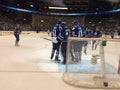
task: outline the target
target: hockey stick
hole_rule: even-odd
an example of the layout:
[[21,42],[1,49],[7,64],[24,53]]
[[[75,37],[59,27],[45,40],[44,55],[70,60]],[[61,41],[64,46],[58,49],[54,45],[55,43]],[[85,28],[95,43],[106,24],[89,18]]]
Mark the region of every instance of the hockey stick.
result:
[[41,38],[46,39],[44,40],[52,41],[52,40],[48,38],[40,37]]

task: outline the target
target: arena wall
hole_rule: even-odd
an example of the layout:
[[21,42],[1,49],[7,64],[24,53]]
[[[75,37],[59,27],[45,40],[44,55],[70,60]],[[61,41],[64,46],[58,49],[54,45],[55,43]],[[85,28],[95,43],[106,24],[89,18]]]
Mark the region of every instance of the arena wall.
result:
[[[4,36],[13,35],[13,31],[0,31],[0,36]],[[28,34],[37,33],[35,31],[22,31],[22,34]]]

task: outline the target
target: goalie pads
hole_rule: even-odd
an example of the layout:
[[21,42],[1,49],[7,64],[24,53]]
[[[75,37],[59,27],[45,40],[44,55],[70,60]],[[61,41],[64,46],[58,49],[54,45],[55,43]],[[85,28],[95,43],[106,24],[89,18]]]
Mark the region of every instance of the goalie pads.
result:
[[54,43],[58,43],[58,42],[56,37],[52,37],[52,42]]

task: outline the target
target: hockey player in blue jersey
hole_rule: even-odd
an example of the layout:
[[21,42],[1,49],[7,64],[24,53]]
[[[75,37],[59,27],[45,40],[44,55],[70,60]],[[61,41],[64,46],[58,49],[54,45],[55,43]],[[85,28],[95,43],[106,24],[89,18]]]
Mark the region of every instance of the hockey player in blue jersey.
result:
[[66,22],[62,22],[61,27],[62,25],[62,30],[61,35],[63,38],[61,45],[61,54],[63,58],[63,60],[62,64],[66,64],[66,54],[67,44],[67,40],[70,35],[70,27],[69,29],[66,25]]
[[[93,38],[100,38],[101,37],[101,33],[98,29],[98,28],[95,29],[91,32],[93,32],[92,35]],[[93,40],[92,43],[92,50],[95,49],[96,51],[97,48],[97,44],[99,43],[95,40]]]
[[[70,50],[71,54],[71,57],[73,62],[77,63],[81,61],[82,45],[83,47],[84,41],[71,41],[71,52]],[[71,31],[71,36],[74,37],[79,37],[80,38],[85,36],[83,35],[85,35],[83,26],[79,24],[78,20],[74,20],[73,23],[74,25]]]
[[74,37],[83,37],[84,36],[84,32],[82,24],[81,26],[80,23],[77,21],[79,20],[75,20],[72,22],[74,26],[73,27],[71,31],[71,36]]
[[19,42],[20,38],[19,35],[20,35],[22,31],[20,25],[21,24],[16,24],[16,26],[14,30],[14,35],[16,39],[15,44],[15,46],[19,46]]
[[[62,20],[58,20],[56,25],[54,26],[52,32],[51,30],[52,44],[52,50],[50,59],[52,60],[55,54],[55,60],[56,62],[60,62],[59,57],[59,49],[61,44],[61,40],[64,38],[61,37],[61,33],[62,27],[61,26]],[[56,55],[55,53],[56,51]]]

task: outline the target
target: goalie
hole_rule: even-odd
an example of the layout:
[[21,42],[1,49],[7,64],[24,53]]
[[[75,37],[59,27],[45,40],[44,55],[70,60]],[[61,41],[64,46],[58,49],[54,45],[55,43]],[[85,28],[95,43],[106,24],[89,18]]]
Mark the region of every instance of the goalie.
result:
[[[81,58],[82,48],[84,44],[84,41],[71,41],[71,45],[70,43],[71,47],[70,45],[71,50],[71,52],[70,50],[72,62],[77,63],[81,61]],[[78,20],[74,20],[73,23],[74,26],[73,27],[71,31],[71,37],[79,37],[80,38],[85,36],[85,30],[83,26],[79,24]]]

